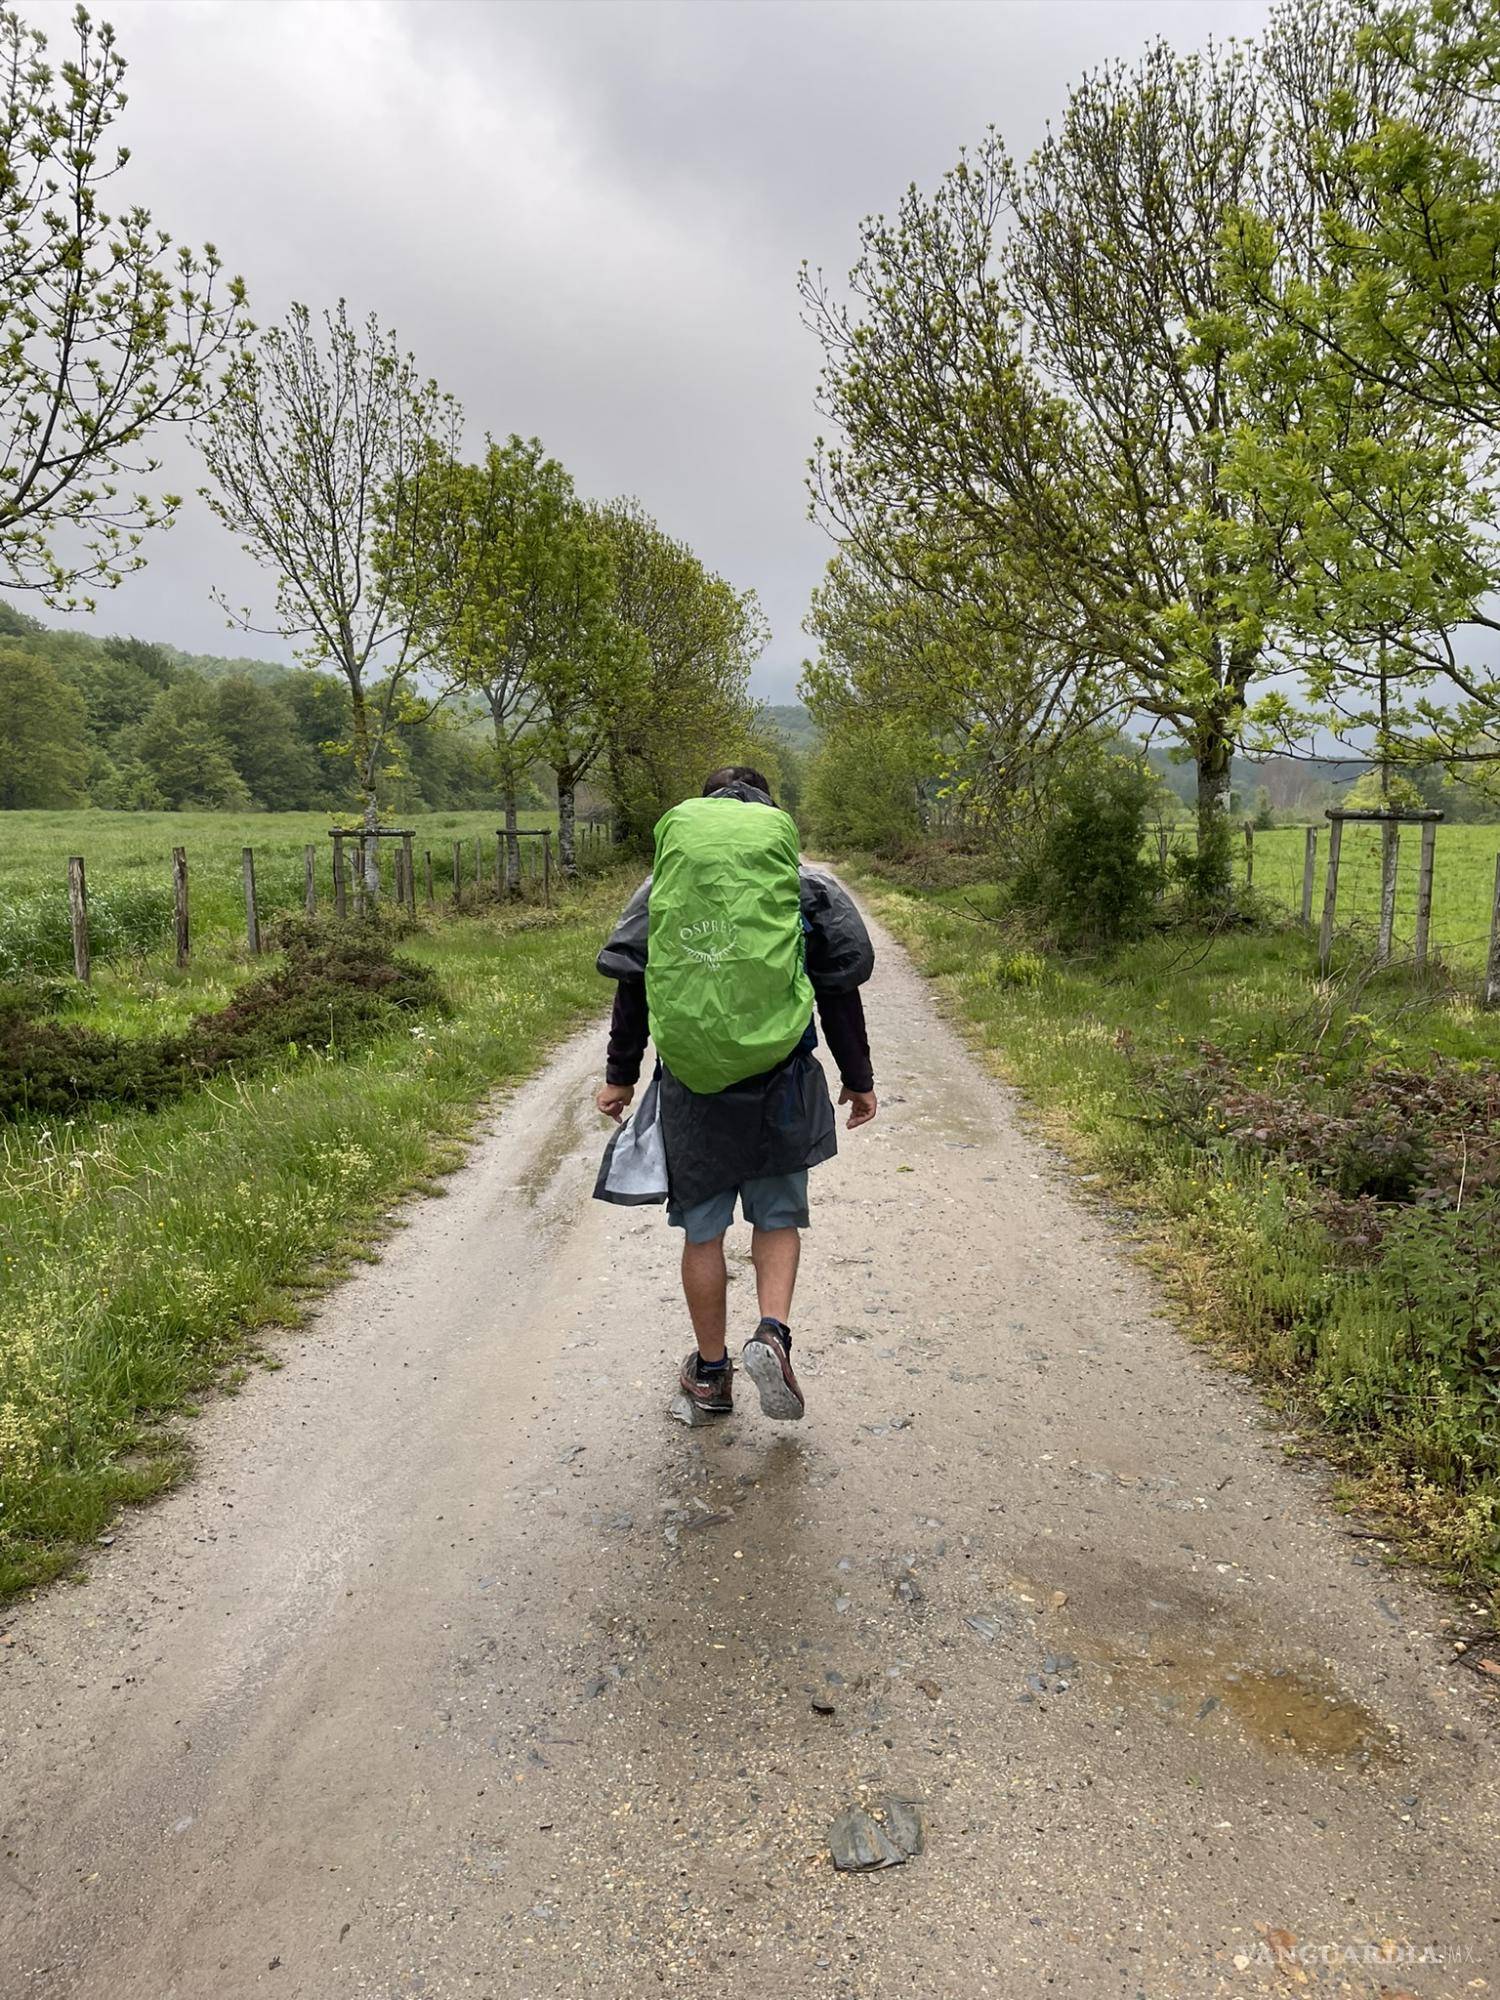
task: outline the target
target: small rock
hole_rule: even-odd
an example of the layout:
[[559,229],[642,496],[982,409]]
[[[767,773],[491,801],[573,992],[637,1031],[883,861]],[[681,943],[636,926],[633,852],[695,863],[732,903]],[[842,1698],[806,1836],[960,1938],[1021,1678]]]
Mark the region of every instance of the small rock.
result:
[[859,1808],[850,1808],[831,1825],[828,1837],[830,1852],[835,1868],[848,1872],[859,1872],[901,1865],[922,1851],[924,1840],[921,1817],[912,1803],[889,1796],[879,1803],[879,1819]]
[[717,1420],[716,1415],[705,1411],[685,1393],[678,1391],[669,1406],[668,1416],[690,1428],[711,1424]]
[[812,1712],[820,1716],[831,1717],[836,1713],[835,1705],[830,1701],[820,1697],[814,1697],[811,1702]]
[[916,1687],[926,1695],[928,1699],[935,1702],[940,1696],[942,1692],[941,1685],[929,1679],[922,1679],[915,1683]]

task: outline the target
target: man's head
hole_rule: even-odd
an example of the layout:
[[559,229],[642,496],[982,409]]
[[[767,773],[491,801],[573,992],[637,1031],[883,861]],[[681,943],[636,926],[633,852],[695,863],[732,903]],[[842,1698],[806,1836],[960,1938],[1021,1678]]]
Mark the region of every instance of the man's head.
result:
[[741,783],[758,790],[771,798],[771,787],[764,775],[751,767],[738,765],[718,768],[706,779],[703,788],[703,796],[707,797]]

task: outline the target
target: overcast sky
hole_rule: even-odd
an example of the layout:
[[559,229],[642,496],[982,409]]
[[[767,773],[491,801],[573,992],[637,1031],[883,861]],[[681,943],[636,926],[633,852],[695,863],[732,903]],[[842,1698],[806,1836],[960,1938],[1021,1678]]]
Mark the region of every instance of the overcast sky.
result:
[[[1258,28],[1264,0],[114,0],[95,0],[131,66],[120,134],[134,155],[118,193],[145,204],[176,238],[212,241],[248,285],[257,321],[345,295],[358,316],[374,309],[466,409],[472,435],[538,434],[589,497],[630,493],[733,583],[759,591],[774,630],[756,685],[766,700],[791,699],[806,644],[800,625],[829,546],[805,517],[804,468],[816,430],[817,344],[797,319],[799,260],[846,271],[862,214],[893,207],[911,180],[927,186],[991,123],[1016,153],[1030,150],[1078,72],[1163,34],[1182,47]],[[168,640],[189,650],[289,656],[277,640],[231,634],[210,595],[215,584],[269,612],[273,593],[196,499],[171,532],[151,543],[149,567],[101,602],[94,628]],[[72,0],[19,1],[62,54]],[[178,448],[168,450],[175,482],[196,483]]]

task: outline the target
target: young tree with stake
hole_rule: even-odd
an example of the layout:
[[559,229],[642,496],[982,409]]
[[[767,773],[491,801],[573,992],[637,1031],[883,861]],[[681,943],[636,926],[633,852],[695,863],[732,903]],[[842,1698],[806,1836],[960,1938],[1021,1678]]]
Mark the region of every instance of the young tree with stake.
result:
[[[318,325],[307,307],[295,304],[282,325],[268,329],[230,371],[227,394],[204,431],[203,455],[213,483],[204,496],[252,557],[276,577],[277,635],[297,641],[305,664],[336,667],[348,686],[351,701],[350,754],[363,814],[363,865],[367,897],[378,898],[379,788],[391,735],[420,671],[439,660],[467,602],[468,571],[454,575],[430,553],[440,516],[435,512],[459,444],[463,421],[458,404],[417,372],[414,361],[373,318],[357,327],[342,300]],[[230,615],[246,629],[254,629],[248,609]]]

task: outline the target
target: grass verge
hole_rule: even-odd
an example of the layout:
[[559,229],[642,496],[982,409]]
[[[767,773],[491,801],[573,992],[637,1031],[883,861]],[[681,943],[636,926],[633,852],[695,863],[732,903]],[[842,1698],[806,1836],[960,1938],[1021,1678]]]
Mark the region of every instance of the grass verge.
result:
[[[1280,1412],[1310,1435],[1338,1469],[1341,1498],[1374,1511],[1411,1552],[1500,1607],[1500,1258],[1485,1268],[1453,1255],[1451,1210],[1406,1208],[1389,1235],[1361,1248],[1327,1224],[1325,1203],[1346,1219],[1352,1205],[1221,1118],[1177,1116],[1173,1079],[1201,1083],[1204,1047],[1234,1050],[1238,1076],[1271,1099],[1303,1073],[1310,1031],[1363,1081],[1443,1063],[1450,1073],[1491,1073],[1500,1053],[1500,1023],[1462,995],[1435,995],[1394,974],[1341,991],[1315,979],[1309,940],[1294,928],[1161,933],[1102,962],[1045,957],[988,921],[999,908],[991,887],[915,888],[866,861],[845,868],[992,1065],[1023,1091],[1047,1135],[1139,1218],[1143,1252],[1162,1278],[1188,1332],[1254,1374]],[[1500,1137],[1494,1123],[1471,1135],[1476,1151]]]
[[222,1077],[159,1110],[18,1125],[0,1136],[0,1597],[59,1574],[102,1530],[119,1504],[157,1494],[182,1473],[190,1452],[180,1419],[203,1390],[234,1375],[255,1352],[258,1330],[296,1323],[308,1300],[378,1237],[392,1202],[452,1167],[488,1093],[531,1072],[557,1037],[603,1006],[606,994],[593,965],[600,935],[616,913],[625,879],[617,875],[584,885],[555,910],[487,913],[419,928],[400,951],[432,967],[448,1001],[445,1016],[422,1015],[351,1053],[295,1052],[249,1076]]

